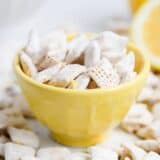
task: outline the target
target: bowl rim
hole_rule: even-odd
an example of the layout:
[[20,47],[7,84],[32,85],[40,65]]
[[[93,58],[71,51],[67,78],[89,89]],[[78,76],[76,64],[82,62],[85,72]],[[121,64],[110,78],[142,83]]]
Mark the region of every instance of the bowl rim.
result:
[[131,48],[137,52],[136,54],[138,54],[142,57],[143,61],[143,65],[141,69],[136,78],[130,81],[112,88],[102,89],[104,88],[86,89],[82,90],[70,89],[62,88],[49,85],[41,83],[26,75],[22,70],[19,63],[19,52],[23,49],[20,49],[17,53],[14,58],[13,65],[15,71],[17,75],[18,75],[25,81],[37,87],[51,91],[55,91],[63,93],[67,93],[82,94],[95,94],[115,92],[123,89],[126,88],[130,87],[134,85],[142,78],[145,73],[146,75],[148,71],[149,73],[150,67],[150,62],[148,56],[140,51],[137,47],[136,48],[132,42],[129,42],[128,45],[129,48]]

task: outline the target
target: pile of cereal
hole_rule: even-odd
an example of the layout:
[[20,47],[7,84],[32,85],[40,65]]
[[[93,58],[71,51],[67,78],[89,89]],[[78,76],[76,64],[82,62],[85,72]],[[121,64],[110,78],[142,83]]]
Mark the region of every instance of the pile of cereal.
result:
[[133,52],[127,52],[127,44],[128,40],[126,37],[120,36],[112,32],[106,31],[96,35],[88,36],[85,34],[78,34],[72,39],[68,40],[66,34],[61,31],[55,31],[41,41],[35,31],[31,31],[28,42],[25,47],[20,54],[20,60],[21,66],[25,74],[26,74],[41,83],[52,85],[58,87],[74,89],[83,89],[104,88],[108,88],[115,87],[121,84],[129,81],[134,79],[138,75],[135,71],[135,57]]

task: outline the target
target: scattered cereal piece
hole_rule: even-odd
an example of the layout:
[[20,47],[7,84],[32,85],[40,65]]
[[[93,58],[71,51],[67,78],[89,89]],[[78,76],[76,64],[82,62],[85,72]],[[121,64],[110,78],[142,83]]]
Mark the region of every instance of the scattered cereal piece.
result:
[[35,150],[31,147],[26,146],[18,144],[10,143],[6,143],[4,147],[4,150],[5,160],[18,160],[22,158],[24,156],[34,156],[35,154]]
[[13,114],[7,115],[1,111],[0,114],[0,128],[1,130],[5,129],[10,126],[25,126],[26,125],[26,121],[22,115],[11,115]]
[[90,159],[90,155],[86,153],[78,152],[73,152],[75,153],[71,153],[70,156],[65,159],[66,160],[89,160]]
[[159,153],[160,153],[160,142],[156,140],[150,139],[146,140],[140,140],[136,142],[136,145],[141,148],[145,150],[147,152],[153,151]]
[[86,67],[82,66],[83,65],[74,64],[70,64],[68,65],[67,65],[61,69],[58,73],[58,74],[55,75],[49,83],[49,84],[62,87],[66,87],[71,81],[72,80],[74,80],[77,76],[86,71]]
[[122,146],[130,156],[132,160],[143,160],[143,159],[147,153],[142,149],[138,147],[131,143],[125,143],[123,144],[122,145]]
[[147,86],[143,88],[138,98],[138,101],[141,102],[148,101],[152,99],[153,91],[154,93],[153,89]]
[[80,57],[83,53],[83,52],[88,44],[88,40],[86,36],[85,35],[81,35],[79,36],[78,36],[72,40],[69,44],[68,52],[66,58],[65,57],[65,62],[70,63],[71,63]]
[[29,105],[26,100],[22,93],[21,92],[19,93],[13,98],[14,100],[12,106],[13,108],[17,108],[17,110],[18,110],[24,115],[22,116],[33,118],[34,116],[29,106]]
[[128,114],[124,119],[121,125],[125,129],[129,132],[135,133],[135,132],[139,131],[139,129],[149,125],[151,124],[153,119],[153,115],[147,110],[147,106],[144,104],[143,104],[138,103],[133,105],[128,113]]
[[69,157],[71,153],[70,152],[67,148],[63,147],[50,147],[46,148],[43,148],[39,149],[37,153],[37,157],[41,160],[53,160],[51,159],[58,160],[65,160],[65,158]]
[[5,91],[1,91],[0,94],[0,109],[11,107],[12,103],[12,99],[11,96],[8,95]]
[[156,154],[158,153],[153,152],[149,152],[144,158],[143,160],[160,160],[160,155]]
[[157,76],[152,72],[151,71],[148,77],[146,85],[150,87],[153,87],[154,88],[160,85],[160,80],[158,76]]
[[160,103],[155,103],[152,107],[152,112],[154,116],[155,119],[160,119]]
[[37,75],[37,70],[31,59],[27,54],[22,51],[20,55],[20,62],[23,70],[25,74],[26,74],[31,77],[35,77],[36,73]]
[[86,48],[86,50],[84,52],[84,63],[86,67],[92,67],[97,64],[100,60],[101,53],[100,50],[99,44],[95,41],[91,42],[90,42]]
[[20,129],[12,127],[9,127],[8,130],[9,135],[11,139],[14,143],[25,145],[35,148],[38,148],[40,143],[39,140],[38,136],[33,132],[25,129]]
[[160,139],[160,120],[155,120],[153,121],[151,122],[153,123],[146,125],[148,126],[143,127],[138,130],[136,134],[141,138],[146,139],[152,139],[150,138],[155,139]]
[[91,155],[91,159],[94,160],[107,160],[105,159],[114,160],[118,160],[118,154],[115,152],[109,149],[105,149],[100,147],[91,147],[89,148],[89,152]]

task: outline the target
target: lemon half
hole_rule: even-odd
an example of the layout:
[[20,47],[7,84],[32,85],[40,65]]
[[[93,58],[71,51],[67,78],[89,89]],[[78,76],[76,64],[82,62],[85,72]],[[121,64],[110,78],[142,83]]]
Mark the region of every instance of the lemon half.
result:
[[152,65],[152,68],[158,71],[160,71],[160,0],[153,0],[151,1],[150,1],[145,4],[141,8],[135,16],[133,22],[131,29],[131,38],[138,48],[143,52],[149,55],[150,60]]

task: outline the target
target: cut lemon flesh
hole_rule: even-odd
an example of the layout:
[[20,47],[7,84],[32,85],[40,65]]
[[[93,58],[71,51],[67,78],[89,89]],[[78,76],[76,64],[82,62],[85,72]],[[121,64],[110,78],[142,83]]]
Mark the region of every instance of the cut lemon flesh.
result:
[[160,71],[160,0],[152,0],[144,5],[138,12],[135,16],[133,22],[133,24],[131,30],[131,37],[133,41],[141,51],[149,55],[151,62],[153,68]]
[[130,3],[132,11],[135,12],[148,0],[130,0]]
[[[154,54],[158,56],[160,56],[160,5],[156,7],[155,8],[155,9],[151,11],[151,12],[147,21],[146,19],[146,23],[145,21],[143,28],[144,26],[143,34],[144,40],[148,47],[150,51]],[[159,18],[159,22],[158,20]],[[153,20],[154,19],[156,20]]]

